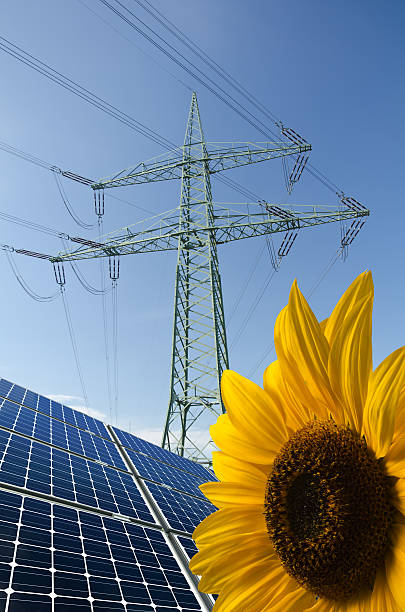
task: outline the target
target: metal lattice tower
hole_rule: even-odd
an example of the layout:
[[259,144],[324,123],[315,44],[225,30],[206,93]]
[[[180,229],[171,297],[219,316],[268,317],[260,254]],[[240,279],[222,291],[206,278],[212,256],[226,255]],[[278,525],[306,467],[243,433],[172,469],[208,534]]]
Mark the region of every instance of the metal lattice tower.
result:
[[355,200],[341,197],[342,206],[305,206],[300,209],[265,203],[249,204],[245,212],[213,204],[210,179],[211,174],[244,165],[292,155],[295,163],[291,176],[290,188],[301,174],[311,147],[294,132],[293,136],[283,128],[282,133],[288,141],[257,143],[206,143],[203,135],[196,94],[192,98],[183,147],[92,184],[97,209],[104,204],[103,189],[173,179],[181,179],[181,202],[178,208],[109,234],[99,243],[80,238],[69,238],[81,246],[75,250],[50,258],[56,267],[63,265],[63,261],[107,257],[113,259],[121,255],[160,251],[177,250],[178,254],[176,275],[170,397],[162,443],[163,447],[203,463],[209,463],[213,443],[201,441],[201,436],[224,410],[220,395],[220,380],[223,370],[229,367],[223,304],[217,249],[217,245],[232,241],[286,231],[287,244],[295,240],[293,234],[302,228],[368,216],[370,212]]
[[174,447],[179,454],[200,455],[202,450],[186,434],[199,419],[202,411],[209,411],[217,417],[223,411],[219,391],[222,372],[229,367],[221,284],[215,235],[208,229],[215,225],[208,157],[196,97],[193,93],[183,149],[183,162],[179,229],[182,233],[179,238],[175,296],[172,361],[169,407],[163,435],[162,445],[170,449]]

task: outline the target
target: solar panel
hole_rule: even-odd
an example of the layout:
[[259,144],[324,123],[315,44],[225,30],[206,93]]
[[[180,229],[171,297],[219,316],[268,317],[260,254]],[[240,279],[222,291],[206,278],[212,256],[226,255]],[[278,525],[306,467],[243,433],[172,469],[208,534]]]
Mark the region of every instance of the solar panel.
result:
[[7,398],[14,402],[33,409],[87,431],[110,440],[108,430],[103,422],[71,408],[49,399],[4,379],[0,379],[0,397]]
[[114,427],[114,431],[120,442],[123,446],[134,451],[140,452],[148,456],[159,460],[173,466],[189,472],[199,477],[205,482],[209,479],[212,479],[212,473],[203,466],[188,459],[175,454],[152,443],[137,437],[135,435],[125,432]]
[[39,412],[7,400],[1,400],[0,405],[0,426],[68,450],[122,469],[126,469],[125,465],[113,442],[104,439],[45,415]]
[[208,469],[130,434],[109,426],[4,379],[0,379],[0,425],[0,612],[19,612],[30,608],[35,612],[103,612],[154,612],[210,610],[214,599],[197,591],[195,578],[188,570],[188,558],[197,550],[190,537],[196,525],[216,508],[205,499],[197,486],[214,478]]

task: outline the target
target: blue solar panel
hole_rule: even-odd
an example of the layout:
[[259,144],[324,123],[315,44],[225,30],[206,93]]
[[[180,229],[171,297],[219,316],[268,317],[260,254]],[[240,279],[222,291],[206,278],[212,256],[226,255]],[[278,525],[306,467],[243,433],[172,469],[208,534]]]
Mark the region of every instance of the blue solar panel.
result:
[[187,538],[182,536],[177,536],[178,541],[179,541],[183,548],[188,558],[189,559],[190,559],[198,552],[198,548],[196,546],[194,542],[191,538]]
[[187,472],[183,471],[134,451],[128,450],[128,454],[141,477],[152,480],[159,483],[163,483],[181,491],[196,495],[205,499],[204,494],[198,489],[199,485],[207,481],[197,477]]
[[19,495],[0,491],[0,515],[6,517],[0,524],[0,609],[15,612],[31,609],[35,612],[98,611],[147,612],[169,610],[201,610],[200,605],[191,589],[161,532],[138,525]]
[[123,469],[127,469],[113,442],[109,442],[104,439],[40,413],[36,411],[14,403],[8,400],[1,400],[0,405],[0,427],[5,427],[19,433],[24,434],[90,458],[105,462],[110,465]]
[[189,554],[193,542],[187,537],[182,544],[173,534],[165,535],[166,528],[189,535],[203,518],[217,509],[203,497],[198,485],[216,478],[204,467],[120,430],[115,430],[121,444],[126,446],[126,454],[103,423],[0,378],[0,413],[0,612],[21,612],[31,608],[33,612],[155,612],[209,610],[213,602],[195,591],[195,580],[187,568],[184,551]]
[[130,474],[73,455],[6,431],[0,429],[0,481],[16,486],[109,511],[153,522],[153,518],[145,503],[133,478]]
[[164,486],[146,482],[147,486],[172,529],[179,530],[191,534],[197,526],[203,519],[217,510],[215,506],[209,502],[177,491]]
[[203,481],[212,480],[211,474],[205,467],[186,458],[182,457],[147,441],[114,427],[114,430],[118,438],[122,445],[132,450],[143,453],[148,456],[156,459],[200,477]]
[[69,407],[56,402],[4,379],[0,379],[0,396],[22,405],[29,407],[54,418],[58,419],[99,436],[109,439],[111,439],[104,423],[101,421]]

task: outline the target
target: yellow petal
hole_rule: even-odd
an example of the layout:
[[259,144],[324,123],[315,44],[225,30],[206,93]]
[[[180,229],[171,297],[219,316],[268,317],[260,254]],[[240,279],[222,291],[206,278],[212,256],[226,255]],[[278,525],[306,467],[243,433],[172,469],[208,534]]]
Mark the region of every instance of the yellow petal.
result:
[[[322,333],[324,333],[328,322],[328,318],[327,318],[325,319],[324,319],[319,323]],[[317,600],[320,601],[322,600]]]
[[387,554],[385,563],[388,585],[392,595],[395,600],[399,610],[405,610],[405,590],[404,586],[405,566],[405,526],[401,525],[396,525],[396,537],[391,551]]
[[282,413],[280,409],[258,385],[231,370],[227,370],[222,374],[221,385],[221,395],[231,421],[237,430],[243,431],[247,438],[255,444],[278,452],[288,438]]
[[398,402],[395,420],[394,441],[398,438],[402,438],[405,432],[405,386],[403,386],[400,392]]
[[253,508],[247,507],[245,508],[225,508],[217,511],[205,518],[197,527],[193,532],[193,536],[198,548],[216,539],[222,539],[235,536],[242,537],[244,535],[267,531],[263,511],[257,513],[256,507]]
[[267,367],[263,376],[263,385],[265,391],[280,408],[284,414],[287,427],[291,432],[301,428],[313,418],[313,413],[308,410],[295,396],[291,391],[282,376],[279,361],[276,360]]
[[268,568],[266,564],[262,564],[248,568],[241,576],[237,575],[234,580],[228,582],[221,591],[212,612],[260,612],[264,609],[271,597],[272,592],[278,587],[281,582],[289,580],[287,575],[279,562],[274,567]]
[[331,343],[344,320],[351,311],[357,301],[369,296],[373,297],[374,290],[373,285],[372,276],[370,271],[365,271],[356,278],[341,297],[331,314],[330,317],[322,322],[323,331],[327,340]]
[[288,591],[283,594],[278,594],[278,596],[272,600],[270,604],[262,612],[301,612],[306,608],[313,603],[315,599],[315,595],[299,586],[295,583],[296,589]]
[[394,476],[398,478],[405,478],[405,437],[401,437],[397,436],[394,440],[389,449],[385,457],[384,461],[387,471],[390,476]]
[[256,505],[259,507],[258,511],[264,511],[265,483],[261,486],[250,486],[241,483],[217,482],[209,482],[198,486],[204,495],[218,508],[223,508],[231,506],[246,505]]
[[255,465],[246,461],[232,457],[221,451],[215,451],[212,453],[213,469],[217,477],[224,482],[240,482],[248,485],[265,486],[268,475],[271,471],[271,465],[266,466],[260,465]]
[[260,446],[250,439],[245,432],[235,427],[232,423],[228,414],[223,414],[218,418],[216,423],[210,427],[210,433],[215,445],[229,455],[236,458],[243,457],[247,462],[267,465],[272,464],[277,454],[279,449]]
[[[405,478],[401,477],[395,484],[395,496],[393,502],[400,512],[405,516]],[[402,468],[405,474],[405,458]]]
[[225,554],[215,556],[209,555],[207,561],[207,550],[205,549],[196,555],[199,558],[194,566],[195,573],[202,573],[203,575],[199,585],[199,590],[208,593],[218,593],[231,579],[235,579],[238,574],[243,582],[243,574],[249,566],[265,563],[269,571],[270,569],[280,565],[279,560],[266,533],[260,535],[262,536],[249,539],[240,539],[235,543],[233,547],[228,549]]
[[337,607],[335,603],[329,600],[322,599],[318,599],[315,604],[304,609],[303,612],[341,612],[341,607]]
[[189,566],[193,573],[198,574],[204,574],[219,564],[224,565],[229,571],[229,580],[233,571],[239,571],[240,568],[238,559],[249,558],[251,562],[256,562],[260,556],[270,557],[273,559],[278,559],[271,542],[267,533],[263,531],[240,536],[233,536],[222,538],[216,538],[204,543],[190,561]]
[[327,419],[331,413],[335,418],[341,412],[340,407],[336,406],[330,385],[327,370],[329,346],[312,311],[294,281],[290,294],[289,305],[278,315],[275,326],[275,346],[282,374],[293,393],[298,399],[312,414],[316,414],[320,418]]
[[386,454],[392,441],[395,422],[395,416],[400,392],[405,379],[405,347],[401,347],[389,355],[370,376],[368,393],[363,416],[363,432],[378,458]]
[[323,599],[319,599],[312,607],[305,609],[305,612],[399,612],[398,608],[394,600],[387,584],[385,566],[382,569],[378,570],[374,584],[372,593],[367,593],[358,598],[345,603],[338,603]]
[[355,303],[334,336],[330,349],[328,367],[328,371],[332,389],[344,408],[345,422],[354,430],[360,432],[362,424],[363,410],[366,400],[369,377],[372,369],[372,341],[371,337],[372,325],[372,296],[369,295]]
[[370,610],[377,612],[398,612],[398,607],[387,583],[387,577],[385,567],[384,567],[378,571],[375,580],[372,594],[368,601],[363,605],[362,611],[367,612]]

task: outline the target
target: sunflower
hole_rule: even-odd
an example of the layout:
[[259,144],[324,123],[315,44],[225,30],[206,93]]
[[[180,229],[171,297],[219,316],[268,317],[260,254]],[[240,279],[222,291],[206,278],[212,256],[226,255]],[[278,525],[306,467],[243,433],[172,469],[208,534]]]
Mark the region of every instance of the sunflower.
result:
[[201,485],[202,492],[219,509],[197,526],[193,536],[199,551],[190,561],[190,569],[201,577],[199,591],[219,594],[214,607],[215,612],[390,612],[405,611],[405,436],[400,434],[405,428],[405,347],[395,350],[373,371],[371,341],[373,285],[371,272],[364,272],[350,285],[328,319],[319,323],[294,281],[288,304],[279,314],[275,327],[275,346],[278,358],[264,372],[264,389],[233,371],[225,371],[220,385],[226,412],[209,431],[220,451],[213,453],[213,467],[219,481]]

